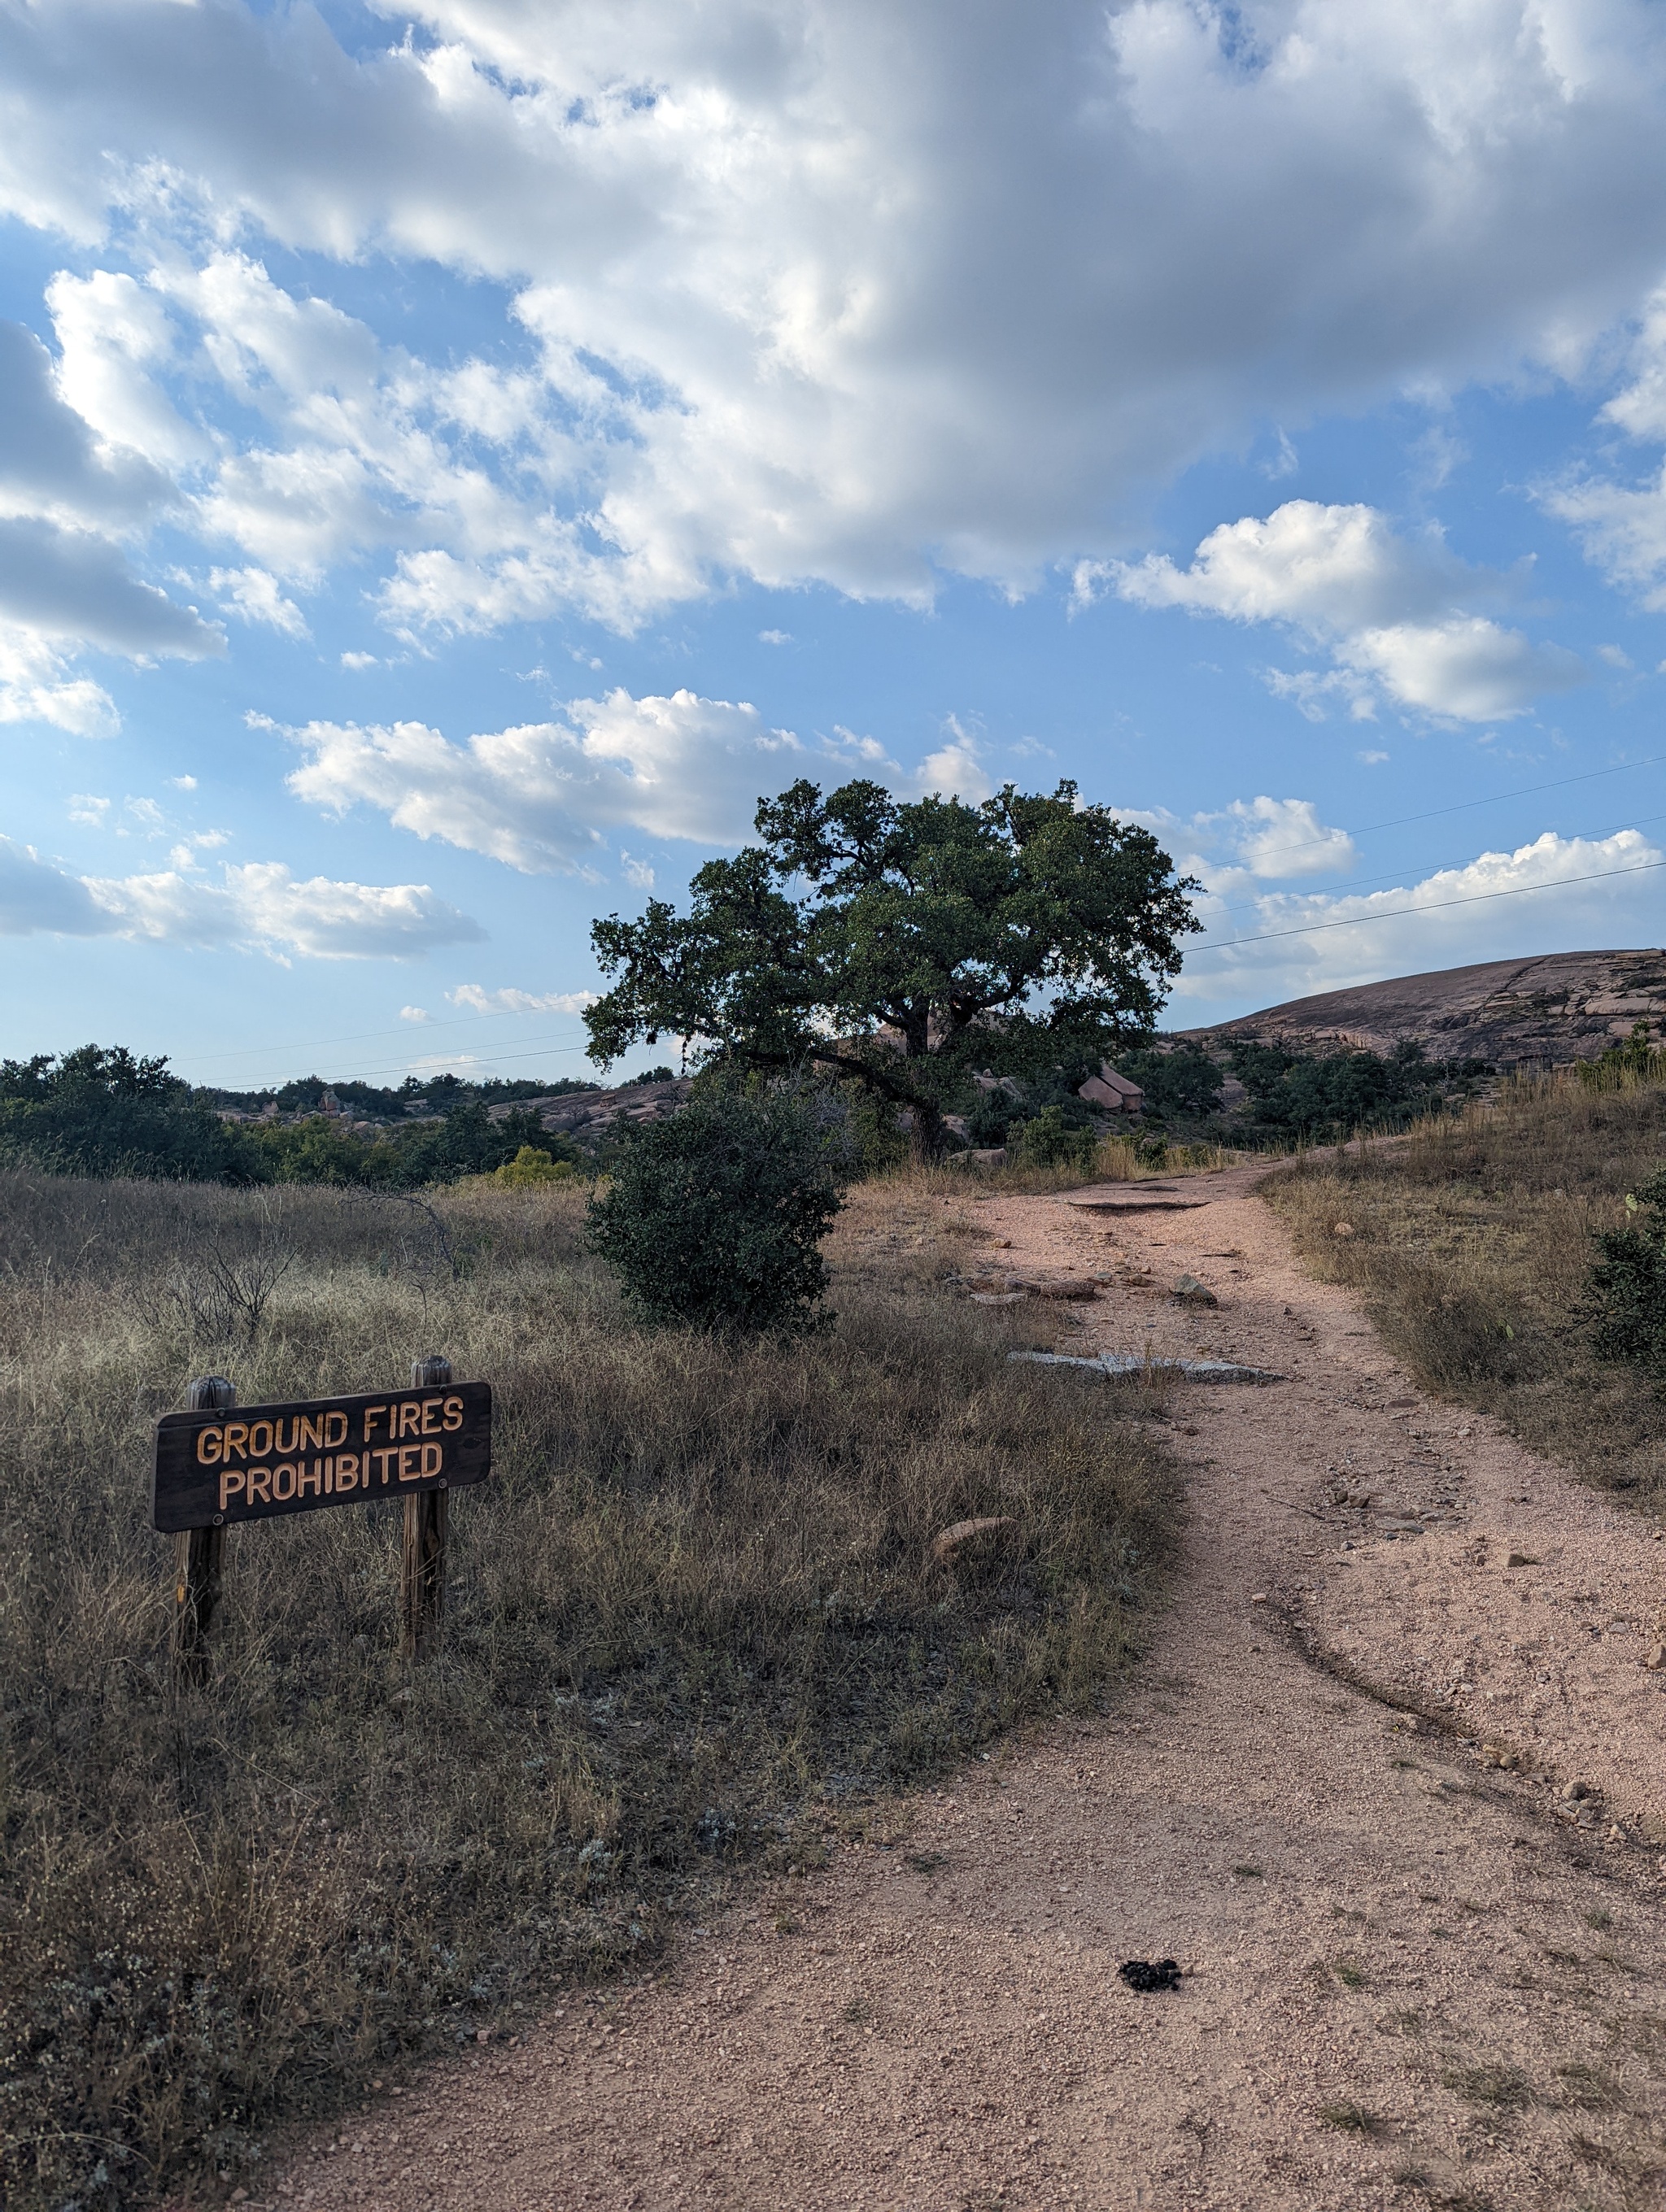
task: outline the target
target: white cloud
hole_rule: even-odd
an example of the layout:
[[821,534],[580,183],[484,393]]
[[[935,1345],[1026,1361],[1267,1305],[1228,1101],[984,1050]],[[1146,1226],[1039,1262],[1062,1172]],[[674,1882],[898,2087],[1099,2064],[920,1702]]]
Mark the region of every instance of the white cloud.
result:
[[[386,46],[342,49],[318,10],[150,0],[59,0],[0,14],[0,208],[91,248],[119,210],[141,270],[64,276],[55,289],[65,398],[99,434],[191,480],[197,523],[277,577],[300,577],[362,552],[393,561],[388,615],[410,628],[474,629],[575,605],[622,625],[738,574],[924,601],[945,567],[1023,589],[1051,562],[1116,552],[1156,485],[1267,427],[1543,363],[1569,372],[1656,281],[1666,251],[1666,25],[1647,1],[1251,0],[1231,9],[1187,0],[1064,0],[1045,10],[769,0],[703,11],[656,0],[528,8],[519,0],[424,0],[415,39],[391,0]],[[423,363],[382,345],[325,299],[284,295],[234,237],[351,260],[426,261],[510,288],[526,348],[520,361]],[[1630,419],[1655,405],[1639,377]]]
[[0,512],[42,517],[72,525],[130,521],[166,500],[171,489],[167,477],[135,452],[100,441],[89,423],[59,396],[52,357],[35,335],[18,324],[0,321]]
[[309,757],[288,780],[297,796],[339,812],[359,802],[380,807],[398,827],[495,857],[527,872],[572,868],[583,862],[605,835],[622,828],[720,845],[745,837],[760,793],[780,788],[808,763],[806,750],[791,732],[769,729],[750,703],[702,699],[690,690],[637,699],[617,689],[601,700],[575,700],[566,709],[569,723],[528,725],[472,738],[459,747],[427,726],[408,722],[383,727],[317,722],[291,733]]
[[[564,710],[568,722],[523,725],[453,744],[440,732],[419,722],[374,726],[319,721],[285,732],[307,757],[287,781],[296,796],[340,814],[358,803],[379,807],[398,827],[493,857],[527,873],[586,867],[608,837],[625,830],[717,846],[741,843],[751,832],[758,799],[800,776],[878,775],[909,795],[939,790],[981,799],[992,787],[976,738],[948,716],[944,743],[911,771],[903,770],[876,741],[840,728],[812,750],[790,731],[769,727],[752,704],[702,698],[690,690],[635,698],[621,688],[598,700],[574,700]],[[623,860],[629,879],[646,888],[641,863]]]
[[793,642],[792,634],[778,629],[767,629],[758,633],[759,641],[767,644],[780,647]]
[[274,577],[257,567],[232,570],[216,568],[210,573],[210,587],[222,596],[222,603],[246,622],[272,627],[285,635],[300,640],[310,635],[307,622],[297,604],[283,595]]
[[[1568,478],[1541,489],[1541,503],[1575,529],[1588,556],[1614,581],[1636,593],[1646,608],[1666,611],[1666,460],[1651,475],[1633,484],[1601,478]],[[1647,301],[1634,332],[1629,355],[1629,380],[1601,411],[1603,417],[1636,441],[1666,442],[1666,285]]]
[[430,1020],[431,1017],[426,1009],[411,1004],[401,1007],[399,1016],[401,1021],[416,1024],[425,1024]]
[[594,991],[537,994],[510,987],[489,991],[479,985],[460,986],[446,994],[452,1004],[481,1013],[558,1012],[569,1015],[581,1013],[599,998]]
[[655,885],[655,872],[653,866],[621,848],[620,856],[621,871],[626,880],[635,888],[650,892]]
[[1232,910],[1219,889],[1197,903],[1207,934],[1189,954],[1170,1019],[1182,1027],[1185,1000],[1236,999],[1247,1008],[1395,975],[1413,974],[1538,950],[1651,941],[1657,934],[1664,854],[1637,830],[1625,830],[1603,839],[1566,838],[1550,831],[1511,852],[1486,852],[1462,867],[1444,869],[1400,887],[1359,894],[1268,893]]
[[1353,839],[1347,831],[1322,823],[1314,801],[1294,798],[1280,799],[1263,794],[1183,817],[1162,809],[1115,808],[1122,818],[1140,823],[1159,838],[1174,860],[1178,873],[1197,877],[1207,887],[1206,896],[1216,902],[1233,898],[1264,882],[1294,880],[1308,875],[1347,873],[1357,858]]
[[481,940],[479,926],[422,884],[368,886],[318,877],[301,881],[281,862],[225,866],[218,885],[178,867],[124,878],[78,877],[41,860],[33,849],[0,837],[0,934],[105,935],[203,948],[233,946],[319,958],[413,957],[440,946]]
[[37,720],[87,737],[112,734],[119,723],[113,703],[100,685],[74,670],[75,651],[86,644],[137,658],[160,653],[194,658],[223,650],[216,632],[137,575],[112,532],[135,526],[162,506],[173,494],[167,475],[135,451],[104,438],[61,395],[52,357],[35,335],[15,323],[0,322],[0,723]]
[[1385,516],[1372,507],[1292,501],[1262,520],[1247,517],[1208,533],[1183,571],[1165,556],[1148,555],[1140,563],[1079,563],[1073,595],[1079,606],[1107,588],[1136,605],[1216,615],[1244,623],[1279,623],[1329,650],[1336,665],[1329,673],[1270,672],[1271,684],[1316,720],[1329,695],[1341,696],[1355,718],[1371,718],[1377,689],[1401,705],[1457,720],[1494,721],[1524,713],[1535,697],[1579,684],[1587,672],[1577,656],[1556,647],[1543,647],[1468,608],[1506,595],[1511,580],[1459,562],[1437,531],[1411,540],[1396,535]]
[[0,622],[0,724],[39,720],[82,737],[101,738],[114,735],[120,726],[119,714],[106,690],[89,678],[71,674],[72,659],[40,637]]
[[340,656],[340,664],[344,669],[356,672],[379,665],[379,656],[366,652],[352,651],[344,651]]
[[1239,862],[1256,878],[1281,879],[1347,869],[1356,857],[1353,840],[1347,831],[1322,824],[1313,801],[1259,796],[1251,801],[1234,801],[1226,812],[1239,828],[1237,842]]

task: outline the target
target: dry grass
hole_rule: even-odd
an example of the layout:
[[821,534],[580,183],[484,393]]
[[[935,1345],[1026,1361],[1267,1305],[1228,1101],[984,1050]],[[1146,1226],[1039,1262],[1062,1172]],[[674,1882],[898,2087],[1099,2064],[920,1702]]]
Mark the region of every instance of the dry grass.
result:
[[1307,1164],[1266,1185],[1268,1198],[1290,1218],[1302,1255],[1320,1275],[1357,1287],[1393,1351],[1432,1389],[1503,1419],[1524,1442],[1559,1459],[1591,1485],[1619,1490],[1651,1512],[1666,1511],[1666,1402],[1635,1371],[1596,1361],[1576,1318],[1596,1231],[1622,1222],[1626,1194],[1666,1162],[1666,1084],[1633,1079],[1598,1090],[1568,1078],[1511,1084],[1495,1103],[1420,1126],[1408,1138],[1367,1144],[1359,1155]]
[[[834,1238],[836,1327],[800,1345],[741,1347],[632,1328],[580,1246],[577,1193],[458,1193],[423,1209],[321,1189],[257,1194],[0,1176],[0,1381],[4,1423],[0,1566],[0,2197],[17,2209],[132,2205],[196,2175],[253,2176],[262,2130],[280,2112],[338,2113],[372,2075],[529,2006],[556,1978],[592,1977],[649,1954],[666,1919],[753,1869],[813,1861],[842,1822],[1031,1714],[1094,1706],[1129,1656],[1177,1518],[1171,1472],[1117,1391],[1006,1360],[1006,1318],[948,1301],[938,1283],[958,1267],[970,1223],[927,1188],[862,1192]],[[449,1613],[441,1656],[412,1672],[392,1656],[398,1507],[347,1509],[228,1532],[227,1613],[208,1692],[176,1693],[165,1660],[171,1553],[144,1517],[151,1422],[197,1372],[228,1371],[243,1401],[385,1386],[429,1348],[496,1385],[497,1474],[453,1510]],[[1018,1516],[1022,1544],[962,1581],[926,1564],[927,1540],[945,1522],[994,1511]],[[256,1323],[212,1297],[211,1254],[258,1283],[289,1258]]]
[[1170,1144],[1160,1158],[1142,1157],[1136,1139],[1113,1135],[1099,1140],[1091,1161],[1083,1166],[1063,1165],[1043,1167],[1018,1164],[993,1168],[957,1164],[952,1156],[935,1170],[922,1170],[911,1164],[881,1179],[882,1186],[928,1188],[938,1194],[974,1191],[1002,1195],[1048,1194],[1101,1182],[1128,1182],[1216,1173],[1250,1158],[1251,1154],[1211,1144]]

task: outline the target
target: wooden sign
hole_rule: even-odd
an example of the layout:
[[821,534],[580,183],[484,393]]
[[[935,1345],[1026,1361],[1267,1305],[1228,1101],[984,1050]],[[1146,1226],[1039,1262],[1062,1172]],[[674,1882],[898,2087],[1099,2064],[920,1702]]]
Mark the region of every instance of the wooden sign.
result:
[[151,1496],[152,1526],[165,1532],[204,1529],[323,1508],[448,1491],[481,1482],[490,1472],[491,1391],[490,1384],[443,1382],[337,1398],[167,1413],[157,1424]]

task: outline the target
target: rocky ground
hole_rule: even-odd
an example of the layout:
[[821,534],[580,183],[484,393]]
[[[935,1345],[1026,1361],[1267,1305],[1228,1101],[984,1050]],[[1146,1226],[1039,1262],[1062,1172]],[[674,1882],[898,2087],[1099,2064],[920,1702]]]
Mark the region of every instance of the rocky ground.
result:
[[[1237,1358],[1285,1377],[1264,1387],[1176,1385],[1168,1403],[1194,1498],[1183,1579],[1143,1662],[1108,1719],[1061,1726],[976,1763],[881,1835],[688,1935],[660,1976],[561,2004],[535,2028],[405,2082],[330,2138],[291,2148],[258,2200],[320,2212],[664,2207],[1044,2212],[1054,2207],[1349,2212],[1389,2204],[1608,2212],[1666,2204],[1666,1549],[1655,1533],[1479,1421],[1420,1396],[1341,1291],[1304,1279],[1249,1170],[1207,1181],[1206,1206],[1105,1215],[1051,1196],[971,1202],[1000,1297],[1014,1284],[1105,1278],[1091,1303],[1058,1303],[1058,1349]],[[1169,1957],[1182,1967],[1178,1988],[1137,1995],[1117,1975],[1124,1960]],[[1183,1274],[1219,1301],[1172,1297]]]

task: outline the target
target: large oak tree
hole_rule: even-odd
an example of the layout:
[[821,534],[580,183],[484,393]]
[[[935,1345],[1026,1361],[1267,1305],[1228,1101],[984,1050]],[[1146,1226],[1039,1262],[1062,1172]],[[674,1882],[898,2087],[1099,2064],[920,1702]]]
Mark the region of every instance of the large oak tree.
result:
[[854,781],[828,794],[803,780],[757,810],[758,844],[704,865],[692,878],[689,914],[654,900],[640,921],[598,921],[592,937],[610,989],[587,1013],[591,1057],[605,1066],[638,1042],[681,1037],[696,1062],[776,1072],[818,1061],[912,1115],[920,1148],[939,1149],[944,1110],[976,1068],[1021,1076],[1086,1061],[1147,1038],[1180,964],[1182,936],[1199,927],[1170,859],[1148,831],[1079,801],[1075,784],[1064,781],[1051,795],[1022,793],[1011,785],[980,805],[938,796],[904,804],[873,781]]

